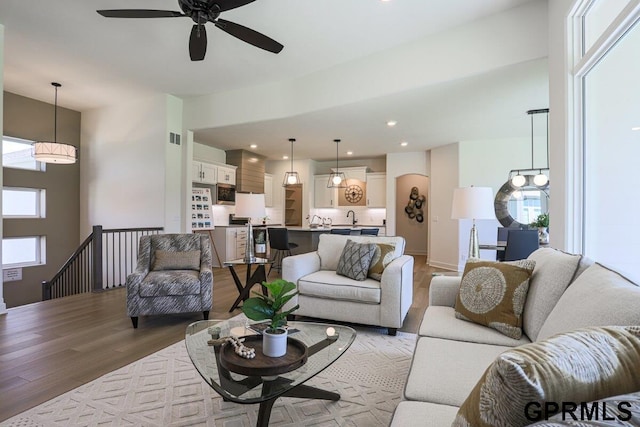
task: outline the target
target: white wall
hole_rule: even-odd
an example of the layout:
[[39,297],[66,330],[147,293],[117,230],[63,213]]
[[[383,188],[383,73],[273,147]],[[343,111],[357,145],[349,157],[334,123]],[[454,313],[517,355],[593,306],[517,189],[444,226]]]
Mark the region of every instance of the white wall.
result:
[[226,151],[219,149],[195,142],[193,144],[193,160],[207,161],[211,161],[226,164]]
[[[3,97],[3,68],[4,40],[4,26],[0,24],[0,135],[3,135],[3,106],[4,102]],[[3,278],[0,276],[0,314],[3,314],[7,312],[6,304],[4,300],[3,291]],[[2,221],[0,221],[0,240],[2,240],[3,234]],[[3,184],[2,174],[0,174],[0,189]],[[2,147],[0,143],[0,164],[2,157]],[[0,212],[2,212],[2,197],[0,197]],[[2,258],[2,248],[0,244],[0,261]]]
[[[170,233],[179,233],[182,229],[182,223],[183,201],[185,197],[187,186],[183,179],[182,171],[183,171],[183,137],[182,133],[183,101],[175,96],[168,95],[166,98],[166,110],[165,151],[165,191],[164,222],[165,232]],[[181,135],[181,145],[169,144],[169,133],[171,132]]]
[[280,82],[193,98],[185,101],[185,119],[187,128],[194,130],[233,124],[280,118],[356,102],[487,72],[497,68],[545,57],[547,53],[546,38],[539,36],[547,32],[547,1],[533,1],[501,13],[409,43],[405,45],[343,64],[287,82]]
[[80,235],[89,234],[92,225],[101,225],[106,228],[158,226],[165,227],[165,146],[168,142],[167,127],[167,95],[155,95],[143,99],[125,100],[118,105],[83,112],[80,157],[81,166],[80,193]]
[[418,152],[394,153],[387,153],[387,161],[386,168],[387,172],[386,193],[386,203],[387,209],[386,216],[386,229],[387,235],[396,235],[396,216],[395,207],[397,203],[407,204],[405,199],[397,201],[396,188],[396,178],[408,174],[417,174],[430,176],[430,153],[425,151]]
[[451,220],[451,207],[453,190],[459,186],[459,144],[455,143],[440,147],[431,150],[431,167],[430,214],[430,236],[428,252],[429,256],[428,263],[433,266],[457,271],[459,259],[458,255],[459,235],[458,220]]

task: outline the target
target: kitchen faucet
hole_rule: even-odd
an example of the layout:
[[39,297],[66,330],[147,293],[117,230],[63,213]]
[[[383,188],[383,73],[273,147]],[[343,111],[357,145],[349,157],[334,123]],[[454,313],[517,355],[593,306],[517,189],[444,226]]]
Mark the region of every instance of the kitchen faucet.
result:
[[357,220],[355,216],[355,212],[353,210],[349,210],[347,213],[347,218],[349,218],[349,215],[351,212],[352,216],[352,225],[356,226],[355,225],[357,222]]

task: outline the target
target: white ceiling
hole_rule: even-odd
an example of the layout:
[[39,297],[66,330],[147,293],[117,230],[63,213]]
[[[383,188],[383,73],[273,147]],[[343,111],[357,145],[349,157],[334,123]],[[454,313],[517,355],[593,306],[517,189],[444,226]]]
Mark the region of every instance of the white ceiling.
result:
[[[139,8],[179,10],[176,0],[1,0],[0,5],[0,23],[5,26],[4,87],[7,91],[52,103],[51,81],[60,81],[59,105],[79,111],[110,105],[148,93],[168,93],[183,97],[221,92],[271,82],[289,80],[389,49],[524,3],[529,0],[391,0],[258,0],[246,6],[223,13],[220,17],[256,29],[286,46],[278,56],[235,39],[208,23],[208,51],[204,62],[190,62],[188,54],[188,40],[192,22],[187,18],[148,19],[144,20],[102,18],[95,9]],[[220,148],[246,147],[249,140],[260,145],[259,153],[278,159],[288,151],[287,139],[292,136],[308,143],[308,157],[327,160],[336,150],[331,141],[336,137],[344,139],[343,150],[353,149],[357,157],[367,157],[400,150],[398,142],[408,140],[412,151],[459,140],[495,138],[526,135],[529,123],[525,113],[526,109],[547,107],[546,64],[536,61],[500,70],[490,74],[337,108],[269,122],[252,123],[198,131],[198,142],[214,142]],[[383,126],[391,111],[400,123],[394,130]]]

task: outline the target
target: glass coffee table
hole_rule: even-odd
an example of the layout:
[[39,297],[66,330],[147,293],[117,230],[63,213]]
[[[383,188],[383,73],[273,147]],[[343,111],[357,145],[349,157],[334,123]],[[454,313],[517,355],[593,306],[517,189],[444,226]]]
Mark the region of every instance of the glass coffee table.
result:
[[[247,323],[243,320],[232,319],[224,321],[214,320],[194,322],[187,327],[185,341],[188,353],[193,364],[206,383],[210,386],[226,400],[242,404],[259,404],[257,427],[268,426],[271,410],[277,398],[282,397],[310,398],[336,401],[340,399],[339,394],[303,384],[332,364],[350,347],[356,336],[356,331],[349,327],[339,325],[304,322],[288,322],[289,338],[303,343],[307,349],[306,362],[297,368],[285,373],[267,376],[243,375],[224,368],[221,363],[221,356],[224,351],[224,346],[207,344],[211,337],[208,330],[210,326],[220,328],[220,337],[252,335],[253,331],[247,328]],[[265,360],[265,365],[274,361],[257,351],[255,361]]]

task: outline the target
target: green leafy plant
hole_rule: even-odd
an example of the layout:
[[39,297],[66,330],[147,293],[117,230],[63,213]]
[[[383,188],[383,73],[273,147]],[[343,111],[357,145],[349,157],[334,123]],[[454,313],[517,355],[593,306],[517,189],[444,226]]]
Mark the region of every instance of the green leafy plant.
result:
[[255,239],[255,243],[258,244],[265,244],[266,240],[265,239],[265,233],[264,231],[260,231],[257,235]]
[[286,320],[287,316],[299,308],[299,304],[287,311],[282,311],[282,307],[298,293],[295,284],[282,279],[278,279],[272,282],[264,282],[261,284],[268,289],[268,297],[257,292],[251,292],[255,296],[247,299],[243,304],[242,311],[250,319],[258,321],[267,320],[271,320],[269,330],[274,330],[279,327],[286,325]]
[[531,223],[530,224],[531,227],[537,227],[535,228],[541,227],[545,227],[545,228],[549,226],[549,214],[547,213],[543,213],[545,214],[540,214],[536,219],[536,220]]

